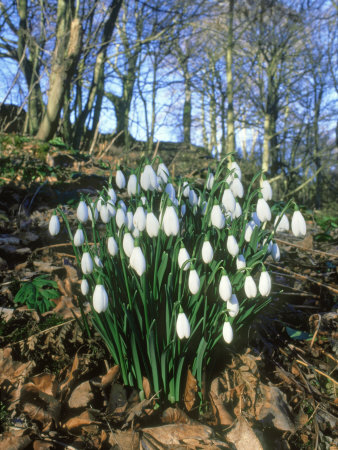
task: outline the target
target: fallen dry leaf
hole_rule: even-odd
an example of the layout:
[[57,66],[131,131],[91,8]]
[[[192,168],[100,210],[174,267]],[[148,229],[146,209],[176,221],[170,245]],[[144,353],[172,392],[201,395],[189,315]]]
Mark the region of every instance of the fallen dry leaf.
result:
[[7,431],[0,435],[0,448],[8,450],[19,450],[27,448],[31,444],[32,440],[31,439],[25,430],[17,429],[11,429],[13,430]]
[[79,375],[79,360],[78,353],[76,353],[73,362],[72,366],[68,374],[64,383],[60,385],[60,390],[62,394],[62,396],[64,399],[67,395],[69,391],[71,386],[76,380]]
[[70,408],[81,408],[89,406],[90,402],[94,399],[94,395],[92,391],[92,387],[89,381],[85,381],[78,386],[73,390],[69,399],[68,404]]
[[94,415],[91,410],[86,410],[80,414],[67,420],[67,422],[63,424],[63,427],[69,430],[70,431],[74,432],[74,430],[81,428],[85,426],[94,424],[97,425],[101,423],[97,421],[96,422]]
[[217,418],[217,423],[221,425],[230,426],[234,421],[234,419],[224,405],[226,398],[225,394],[220,392],[220,383],[219,376],[212,381],[210,389],[210,397],[215,417]]
[[144,394],[146,399],[149,399],[151,395],[151,389],[149,381],[146,377],[143,376],[142,382]]
[[21,380],[28,376],[30,371],[32,370],[35,364],[31,362],[22,363],[18,361],[13,361],[12,356],[12,350],[10,347],[6,347],[0,350],[0,386],[6,379],[12,384],[17,384]]
[[30,378],[29,381],[33,383],[39,390],[51,396],[55,396],[57,391],[57,388],[58,384],[57,384],[55,375],[46,373],[47,374],[38,375]]
[[162,423],[168,424],[171,423],[178,423],[193,424],[194,422],[184,411],[177,407],[174,408],[170,407],[163,411],[161,418]]
[[184,393],[184,403],[187,410],[188,411],[189,411],[193,408],[196,398],[196,392],[198,391],[197,382],[196,378],[192,375],[190,368],[188,368],[186,381]]
[[150,435],[154,439],[160,443],[166,446],[179,445],[185,442],[185,440],[189,440],[193,439],[199,442],[207,441],[212,437],[214,433],[212,429],[208,426],[200,424],[196,424],[192,425],[188,424],[170,424],[157,427],[144,428],[142,431],[144,436]]
[[54,448],[55,448],[53,443],[49,441],[35,440],[33,443],[33,450],[50,450]]
[[108,404],[107,408],[107,412],[114,415],[121,416],[122,413],[124,413],[128,405],[126,391],[124,387],[122,385],[114,383],[111,388]]
[[101,385],[103,389],[107,388],[110,384],[114,383],[114,382],[117,378],[119,374],[119,366],[117,365],[115,365],[108,370],[106,374],[102,376],[101,381]]
[[113,448],[117,448],[120,450],[138,450],[140,447],[140,442],[139,433],[133,430],[127,430],[125,431],[117,430],[110,433],[108,442]]
[[226,434],[226,439],[231,443],[235,445],[236,450],[263,450],[263,447],[261,443],[254,432],[251,427],[243,416],[240,416],[237,422],[233,428]]

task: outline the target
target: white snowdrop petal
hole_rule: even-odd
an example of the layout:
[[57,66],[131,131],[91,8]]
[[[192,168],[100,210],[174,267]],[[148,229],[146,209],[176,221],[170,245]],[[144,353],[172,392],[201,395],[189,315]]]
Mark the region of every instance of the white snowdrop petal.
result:
[[202,252],[201,250],[202,255],[202,259],[205,264],[209,264],[213,259],[213,253],[214,255],[213,249],[211,245],[210,241],[204,241],[202,247]]
[[277,243],[273,243],[271,251],[271,255],[274,261],[277,262],[280,260],[280,251],[279,247]]
[[236,259],[236,264],[237,270],[240,270],[246,267],[246,262],[245,258],[241,253]]
[[197,294],[200,288],[200,280],[197,272],[195,269],[191,269],[189,273],[188,283],[189,289],[192,295],[193,295]]
[[257,214],[258,219],[262,222],[266,222],[271,220],[271,211],[269,206],[265,200],[263,199],[265,198],[259,198],[257,204],[256,212]]
[[128,194],[130,197],[135,195],[139,193],[140,191],[140,187],[137,181],[137,177],[135,174],[131,174],[128,180],[127,189]]
[[81,268],[82,272],[86,275],[90,274],[93,270],[93,262],[89,252],[84,252],[81,259]]
[[220,283],[219,286],[219,292],[220,296],[223,301],[227,301],[230,300],[232,293],[232,288],[231,283],[228,276],[224,274],[221,277]]
[[233,194],[230,189],[225,189],[223,193],[222,199],[222,203],[226,211],[232,213],[235,211],[236,205],[236,201]]
[[230,317],[235,317],[238,315],[240,306],[236,295],[234,294],[232,294],[230,299],[227,301],[227,305],[228,313]]
[[268,272],[266,271],[262,271],[260,276],[259,283],[259,291],[262,296],[265,297],[269,295],[271,291],[271,278]]
[[252,298],[256,297],[257,293],[257,288],[254,280],[251,275],[247,276],[246,275],[244,286],[245,293],[247,297],[248,298]]
[[225,218],[219,205],[214,205],[211,212],[211,222],[213,226],[219,229],[220,229],[224,228],[225,224]]
[[159,222],[157,218],[153,212],[149,212],[146,216],[146,229],[147,233],[151,238],[159,236],[158,235],[160,226]]
[[97,284],[94,290],[93,297],[93,306],[96,312],[98,313],[105,312],[108,307],[108,296],[106,291],[103,285],[101,284]]
[[118,208],[116,213],[115,220],[118,227],[119,228],[120,228],[124,225],[127,225],[127,219],[126,214],[122,208]]
[[77,248],[78,247],[84,244],[85,241],[84,234],[83,230],[80,228],[78,228],[74,236],[74,244]]
[[179,221],[176,212],[175,208],[172,206],[167,206],[163,217],[163,229],[166,235],[169,236],[173,235],[174,236],[178,235],[180,226],[179,225]]
[[142,276],[146,269],[146,263],[144,255],[141,248],[138,246],[133,248],[130,258],[130,265],[136,272],[139,276]]
[[81,291],[83,295],[87,295],[89,292],[89,284],[88,282],[84,277],[81,282]]
[[263,180],[261,184],[261,192],[265,201],[268,201],[272,199],[272,189],[270,184],[267,180]]
[[190,258],[190,256],[188,252],[185,247],[181,247],[178,254],[178,263],[180,268],[184,267],[183,268],[183,270],[186,271],[190,268],[190,262],[186,263]]
[[59,233],[60,229],[60,223],[57,215],[53,214],[50,220],[49,225],[49,233],[52,235],[50,236],[55,236]]
[[126,182],[125,177],[122,171],[120,170],[121,169],[117,170],[115,179],[117,187],[120,189],[124,189],[126,185]]
[[293,214],[291,224],[292,233],[293,233],[295,237],[304,237],[306,234],[306,224],[305,220],[303,216],[299,210],[295,210]]
[[102,204],[101,206],[100,213],[100,217],[103,223],[107,224],[110,221],[111,217],[110,213],[109,212],[108,208],[106,204]]
[[134,248],[134,240],[133,236],[129,233],[125,233],[123,237],[122,245],[125,253],[128,257],[130,257]]
[[233,330],[231,325],[230,322],[225,321],[223,327],[223,335],[224,341],[228,344],[230,344],[232,342],[233,338]]
[[209,190],[211,190],[214,184],[214,178],[215,178],[213,173],[211,172],[209,172],[208,178],[206,184],[206,188]]
[[237,242],[234,236],[233,235],[229,235],[227,241],[227,248],[229,253],[234,257],[239,253],[239,247]]
[[112,236],[110,236],[107,241],[107,245],[108,251],[111,256],[116,256],[118,252],[118,246],[116,241],[114,237]]
[[274,223],[274,226],[278,225],[276,229],[276,232],[285,232],[289,231],[290,227],[290,225],[288,217],[286,215],[284,213],[280,219],[280,215],[277,216]]
[[77,216],[78,220],[82,223],[85,223],[88,219],[88,208],[85,202],[83,200],[81,201],[80,201],[78,206],[77,209]]
[[190,325],[186,315],[182,312],[178,314],[177,318],[176,327],[176,331],[179,338],[179,339],[188,338],[190,337]]

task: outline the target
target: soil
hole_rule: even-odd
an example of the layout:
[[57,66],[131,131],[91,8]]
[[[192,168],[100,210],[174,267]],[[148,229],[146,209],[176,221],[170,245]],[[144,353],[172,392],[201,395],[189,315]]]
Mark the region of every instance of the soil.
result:
[[[285,235],[279,240],[282,256],[280,263],[268,263],[273,276],[273,301],[250,329],[247,338],[222,359],[214,374],[209,374],[202,409],[196,406],[194,380],[187,381],[186,392],[191,392],[180,405],[160,405],[153,394],[145,389],[146,399],[140,402],[137,392],[126,388],[120,383],[119,372],[98,335],[92,330],[89,339],[78,318],[79,276],[65,232],[52,240],[48,232],[49,219],[56,205],[63,204],[68,209],[78,202],[81,193],[95,194],[117,163],[130,167],[135,166],[144,154],[138,147],[125,154],[122,148],[96,145],[91,154],[68,151],[57,146],[41,147],[41,143],[12,135],[1,135],[3,170],[0,174],[0,412],[0,447],[15,449],[101,448],[132,449],[198,448],[251,449],[338,449],[337,416],[338,345],[337,341],[338,247],[338,229],[330,230],[327,242],[316,238],[323,232],[313,220],[307,220],[308,234],[302,242]],[[163,145],[156,150],[177,175],[189,175],[198,180],[211,162],[203,151],[173,144]],[[13,301],[23,282],[32,280],[42,274],[56,282],[60,295],[55,301],[55,307],[47,312],[35,311]]]

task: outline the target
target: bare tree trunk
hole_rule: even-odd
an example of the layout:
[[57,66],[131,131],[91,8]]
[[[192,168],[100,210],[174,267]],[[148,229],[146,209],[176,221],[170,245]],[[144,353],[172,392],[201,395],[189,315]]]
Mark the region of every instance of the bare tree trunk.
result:
[[78,17],[71,21],[71,4],[66,0],[58,0],[56,42],[53,57],[53,59],[49,81],[49,87],[47,107],[38,131],[36,137],[42,140],[48,140],[52,138],[57,128],[66,90],[69,86],[70,81],[77,63],[81,49],[82,31],[82,26]]
[[233,76],[232,72],[233,50],[233,27],[234,5],[234,0],[229,0],[229,10],[228,33],[228,39],[226,53],[226,68],[227,90],[227,99],[228,103],[227,118],[227,153],[232,153],[236,151],[235,136],[234,115],[233,94]]
[[203,145],[205,149],[208,149],[209,144],[208,141],[206,126],[206,122],[205,105],[205,89],[206,91],[205,81],[203,84],[203,88],[201,102],[201,119],[202,133]]

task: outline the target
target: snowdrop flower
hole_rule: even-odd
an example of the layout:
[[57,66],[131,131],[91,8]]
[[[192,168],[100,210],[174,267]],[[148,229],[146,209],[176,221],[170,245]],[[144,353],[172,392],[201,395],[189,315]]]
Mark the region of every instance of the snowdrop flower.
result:
[[[275,220],[274,224],[275,228],[277,225],[276,232],[284,232],[289,231],[290,226],[288,218],[285,213],[282,216],[278,215]],[[279,223],[277,222],[279,221]],[[277,224],[278,223],[278,226]]]
[[280,260],[280,252],[279,247],[277,243],[273,243],[271,251],[271,255],[274,261],[277,262]]
[[77,216],[78,220],[82,223],[85,223],[88,219],[88,208],[86,204],[83,200],[81,200],[77,208]]
[[261,192],[265,201],[268,201],[272,199],[272,189],[270,184],[265,178],[261,183]]
[[138,228],[139,231],[144,231],[144,230],[146,227],[146,214],[144,209],[142,206],[138,206],[134,214],[133,223],[136,228]]
[[97,313],[105,312],[107,310],[108,306],[108,295],[103,285],[99,284],[95,286],[93,297],[93,307]]
[[259,227],[261,226],[261,222],[256,212],[253,212],[252,215],[252,220],[254,221],[255,225]]
[[159,236],[158,235],[160,226],[159,222],[154,213],[150,211],[146,216],[146,229],[147,233],[151,238]]
[[196,270],[195,270],[192,265],[189,273],[188,283],[189,289],[192,295],[193,295],[197,294],[200,288],[200,279]]
[[175,200],[176,196],[176,192],[174,186],[173,187],[172,183],[168,183],[165,188],[165,192],[167,193],[169,197],[172,202]]
[[[88,208],[88,216],[91,222],[95,222],[98,218],[98,214],[99,214],[97,207],[93,204],[95,203],[91,203],[89,207]],[[93,210],[93,214],[92,212]],[[94,217],[93,215],[94,213]]]
[[239,309],[239,303],[236,295],[234,294],[232,294],[230,300],[227,301],[227,305],[228,313],[230,317],[235,317],[238,315]]
[[231,190],[235,198],[236,197],[243,198],[244,193],[244,189],[242,184],[239,178],[235,176],[234,180],[231,182],[230,187]]
[[107,191],[107,193],[112,203],[115,204],[117,199],[117,195],[116,195],[115,191],[112,186],[110,186]]
[[100,217],[103,223],[107,224],[110,220],[111,218],[111,214],[110,216],[109,210],[106,203],[101,205],[100,213]]
[[98,212],[100,212],[103,202],[104,204],[104,199],[100,196],[97,202],[97,206],[96,204]]
[[135,174],[131,174],[128,180],[127,189],[128,195],[131,197],[139,193],[140,191],[140,186],[137,181],[137,177]]
[[231,172],[232,170],[234,174],[241,180],[242,176],[241,170],[237,162],[236,161],[232,161],[230,164],[230,166],[229,168]]
[[245,241],[249,243],[250,242],[253,231],[256,226],[255,222],[252,220],[246,224],[245,230],[245,234],[244,237]]
[[258,217],[261,222],[266,222],[271,220],[271,211],[269,206],[265,200],[263,199],[265,198],[259,198],[257,204],[256,210],[257,214]]
[[111,200],[107,202],[107,208],[109,213],[111,217],[115,217],[116,213],[116,209],[113,203],[112,204],[112,200]]
[[158,167],[157,171],[157,175],[159,178],[161,183],[166,184],[168,181],[169,175],[169,171],[165,164],[161,162]]
[[87,295],[89,292],[89,286],[88,282],[84,277],[81,282],[81,291],[83,295]]
[[123,244],[123,249],[126,255],[130,258],[131,255],[134,248],[134,241],[133,236],[129,233],[125,233],[123,237],[122,246]]
[[257,293],[257,288],[254,280],[251,275],[247,275],[245,279],[244,288],[247,298],[252,298],[256,297]]
[[236,204],[235,210],[233,214],[234,218],[237,218],[241,216],[242,214],[242,209],[239,203],[237,201]]
[[94,261],[97,266],[101,268],[103,268],[103,265],[101,259],[100,260],[99,256],[95,255],[94,257]]
[[219,229],[220,229],[224,228],[225,224],[225,218],[223,214],[219,204],[215,203],[217,204],[214,204],[211,212],[211,222],[213,226]]
[[140,234],[140,232],[138,228],[134,228],[132,232],[133,237],[135,238],[139,238]]
[[173,235],[174,236],[178,235],[179,231],[179,222],[175,208],[172,205],[168,204],[164,212],[162,226],[163,224],[163,229],[166,235],[169,236]]
[[208,204],[207,201],[203,201],[201,207],[201,212],[202,216],[205,216],[207,209]]
[[291,225],[292,233],[293,233],[295,237],[304,237],[306,234],[306,223],[304,218],[300,211],[299,212],[298,207],[294,212],[292,218]]
[[220,296],[223,301],[229,301],[231,297],[232,293],[232,287],[228,276],[225,271],[224,271],[221,277],[219,287],[219,292]]
[[233,194],[229,188],[228,187],[224,190],[222,198],[222,203],[226,211],[232,213],[235,211],[236,205],[236,201]]
[[118,208],[116,213],[115,220],[118,227],[119,228],[120,228],[124,225],[127,225],[127,218],[124,210],[122,209],[124,208]]
[[52,235],[50,236],[55,236],[59,233],[60,229],[60,224],[58,216],[54,213],[51,218],[49,224],[49,233]]
[[214,255],[213,249],[209,240],[205,240],[203,243],[202,248],[202,252],[201,250],[202,255],[202,259],[205,264],[209,264],[213,259],[213,255]]
[[189,185],[187,181],[184,181],[182,186],[183,192],[183,196],[186,198],[190,197],[189,196],[190,189]]
[[76,232],[74,236],[74,245],[77,247],[79,247],[84,244],[85,240],[84,233],[82,229],[82,228],[79,227],[76,231]]
[[81,269],[83,273],[83,274],[87,275],[93,272],[93,262],[89,252],[84,252],[81,259]]
[[230,344],[232,342],[233,338],[233,330],[230,323],[231,322],[225,321],[223,327],[223,335],[224,341],[228,344]]
[[198,197],[196,193],[193,189],[190,189],[189,194],[189,202],[191,206],[194,206],[198,204]]
[[239,247],[235,237],[231,234],[230,233],[227,239],[227,248],[229,253],[234,257],[239,253]]
[[190,268],[190,262],[186,262],[190,260],[190,255],[182,243],[182,245],[178,254],[178,263],[181,270],[183,266],[183,270],[186,271]]
[[134,215],[132,211],[127,211],[126,218],[126,223],[128,230],[132,232],[134,229],[134,225],[133,221],[134,219]]
[[236,266],[237,270],[240,270],[246,267],[246,262],[245,257],[241,254],[239,255],[238,256],[236,260]]
[[177,317],[176,327],[176,331],[179,338],[180,339],[187,338],[187,340],[190,336],[190,325],[188,320],[182,309],[180,307],[180,311]]
[[130,265],[136,272],[140,277],[143,275],[146,269],[146,263],[144,255],[141,248],[136,241],[136,244],[133,249],[130,258]]
[[157,176],[154,170],[150,164],[146,164],[141,174],[140,179],[140,183],[143,190],[146,191],[150,190],[151,191],[152,191],[158,188]]
[[181,206],[181,217],[183,217],[186,213],[186,205],[184,202]]
[[206,188],[210,191],[212,188],[214,184],[214,177],[215,179],[213,172],[209,172],[206,184]]
[[124,189],[126,185],[126,181],[125,177],[123,173],[119,168],[116,172],[116,174],[115,178],[116,184],[119,189]]
[[118,205],[119,206],[123,209],[126,214],[127,211],[127,207],[124,201],[123,200],[119,200]]
[[265,297],[269,295],[271,291],[271,278],[269,274],[264,267],[261,273],[259,281],[259,291],[262,296]]
[[111,256],[116,256],[118,252],[118,246],[114,237],[113,236],[109,236],[111,237],[108,237],[107,244],[108,251]]

